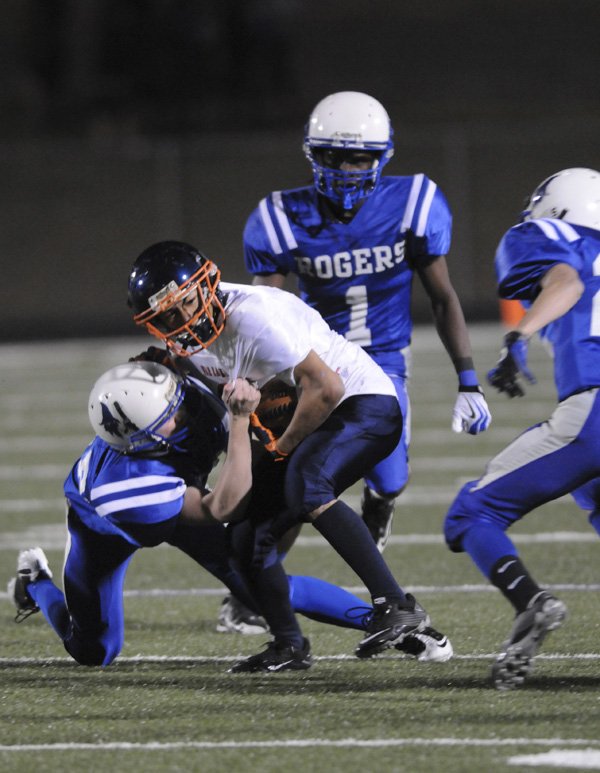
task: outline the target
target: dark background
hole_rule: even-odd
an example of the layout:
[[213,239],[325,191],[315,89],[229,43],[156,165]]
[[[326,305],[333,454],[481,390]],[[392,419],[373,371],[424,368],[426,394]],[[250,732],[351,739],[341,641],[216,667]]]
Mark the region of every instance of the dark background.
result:
[[[4,340],[131,333],[133,328],[125,302],[127,277],[134,258],[152,242],[169,238],[188,240],[218,261],[227,280],[247,281],[241,255],[241,235],[246,216],[268,191],[305,184],[311,175],[301,150],[303,126],[314,104],[326,94],[341,90],[361,90],[376,96],[388,108],[395,129],[396,153],[386,172],[394,174],[428,173],[446,193],[456,220],[449,264],[469,320],[498,318],[492,259],[498,239],[517,217],[525,196],[545,177],[568,166],[600,167],[600,61],[598,0],[368,0],[98,0],[3,0],[0,36],[0,327]],[[417,288],[413,310],[418,321],[429,318],[425,298]]]

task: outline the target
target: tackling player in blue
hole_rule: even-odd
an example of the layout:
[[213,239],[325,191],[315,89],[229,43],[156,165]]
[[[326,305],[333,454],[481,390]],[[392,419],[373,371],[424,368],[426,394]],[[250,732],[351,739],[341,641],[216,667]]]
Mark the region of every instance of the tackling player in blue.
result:
[[517,616],[491,672],[496,688],[506,690],[522,684],[532,668],[534,656],[547,633],[559,627],[567,615],[565,604],[546,589],[541,588],[528,572],[506,530],[534,508],[569,493],[582,508],[590,511],[589,522],[600,533],[600,172],[589,169],[575,168],[562,170],[543,181],[533,192],[521,223],[507,231],[497,249],[495,261],[500,297],[522,301],[528,310],[515,329],[506,334],[498,365],[488,373],[489,383],[512,398],[524,395],[523,382],[536,383],[527,363],[528,340],[538,332],[553,349],[555,381],[559,404],[549,420],[529,428],[489,463],[481,479],[467,483],[458,494],[445,520],[445,537],[452,551],[466,551],[486,578],[504,595],[514,608]]
[[362,516],[380,550],[384,548],[390,534],[395,502],[409,480],[408,450],[410,431],[407,385],[412,324],[411,313],[411,291],[414,274],[418,275],[429,297],[438,333],[457,371],[459,392],[452,413],[452,430],[476,434],[488,428],[491,417],[474,369],[469,338],[459,299],[450,281],[445,256],[450,247],[452,218],[446,199],[436,184],[423,174],[382,177],[382,170],[393,154],[392,130],[387,112],[377,100],[363,93],[348,91],[329,95],[314,108],[305,130],[304,151],[313,169],[314,185],[268,194],[249,217],[244,232],[244,252],[247,269],[255,275],[254,284],[283,287],[288,274],[296,274],[301,297],[320,312],[332,329],[364,348],[393,380],[405,421],[401,440],[396,450],[365,477]]
[[[252,484],[249,416],[261,394],[243,378],[224,386],[222,401],[191,376],[184,380],[163,365],[151,362],[132,362],[109,369],[95,384],[89,398],[89,418],[97,436],[79,457],[63,485],[68,507],[67,521],[69,536],[64,572],[64,592],[54,583],[45,553],[38,547],[20,551],[16,575],[7,588],[17,610],[17,623],[40,609],[75,661],[87,666],[107,666],[119,655],[124,643],[123,587],[130,560],[138,549],[166,543],[180,549],[226,585],[242,602],[259,612],[238,572],[232,565],[228,533],[223,523],[243,516]],[[289,593],[293,609],[321,621],[364,631],[372,608],[362,600],[342,589],[313,577],[289,576]],[[400,649],[422,660],[447,660],[452,654],[451,643],[420,634],[408,638]],[[208,475],[223,451],[228,452],[212,492],[206,486]]]

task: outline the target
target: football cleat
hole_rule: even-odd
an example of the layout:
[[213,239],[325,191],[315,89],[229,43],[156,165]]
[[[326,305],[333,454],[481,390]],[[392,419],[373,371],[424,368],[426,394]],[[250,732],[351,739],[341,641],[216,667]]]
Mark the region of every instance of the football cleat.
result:
[[453,647],[448,637],[429,626],[415,633],[410,633],[400,642],[394,645],[397,650],[403,653],[414,657],[421,662],[447,662],[453,655]]
[[21,551],[17,557],[17,575],[9,581],[7,590],[9,596],[13,601],[17,610],[15,622],[20,623],[31,615],[39,611],[39,608],[27,592],[27,588],[31,582],[43,579],[52,579],[52,574],[46,556],[41,548],[37,547]]
[[278,642],[274,640],[268,643],[264,651],[248,658],[238,662],[230,669],[230,673],[249,673],[262,672],[273,673],[288,670],[305,670],[311,667],[313,662],[310,652],[310,644],[307,638],[303,638],[303,645],[301,649],[296,648],[285,642]]
[[364,486],[363,495],[361,502],[362,518],[370,533],[380,552],[383,552],[391,533],[396,499],[380,497],[367,486]]
[[540,591],[529,603],[525,610],[517,615],[507,640],[503,643],[501,651],[494,664],[491,673],[494,686],[499,690],[510,690],[522,684],[533,668],[533,661],[539,647],[548,633],[560,627],[567,616],[567,609],[564,603],[546,591]]
[[385,598],[374,600],[372,614],[366,626],[367,636],[358,645],[354,653],[360,658],[368,658],[402,642],[408,634],[415,634],[425,629],[430,623],[429,615],[410,593],[405,595],[409,607],[402,607],[395,603],[388,603]]
[[228,595],[223,600],[219,613],[216,631],[222,633],[239,633],[245,635],[251,635],[268,633],[269,629],[267,624],[263,617],[254,612],[246,606],[233,595]]

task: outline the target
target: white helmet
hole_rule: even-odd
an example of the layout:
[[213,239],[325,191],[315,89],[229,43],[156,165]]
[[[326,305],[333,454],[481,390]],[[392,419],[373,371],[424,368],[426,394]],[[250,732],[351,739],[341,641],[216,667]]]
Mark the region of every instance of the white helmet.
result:
[[523,216],[524,220],[544,218],[562,219],[569,223],[600,230],[600,172],[586,168],[569,168],[561,171],[545,179],[535,190],[531,196]]
[[88,406],[90,422],[96,434],[112,447],[124,453],[148,451],[155,453],[165,453],[173,448],[177,449],[177,443],[188,434],[187,426],[166,438],[157,431],[180,407],[184,394],[182,379],[166,367],[158,363],[141,361],[128,363],[111,368],[98,379],[91,391]]
[[[351,91],[333,93],[320,101],[311,114],[306,128],[303,149],[313,169],[315,187],[319,192],[348,209],[352,208],[359,200],[371,194],[379,181],[383,167],[393,155],[393,133],[388,114],[380,102],[367,94]],[[319,160],[319,150],[325,148],[343,150],[350,149],[374,152],[373,168],[365,171],[343,171],[325,166]]]

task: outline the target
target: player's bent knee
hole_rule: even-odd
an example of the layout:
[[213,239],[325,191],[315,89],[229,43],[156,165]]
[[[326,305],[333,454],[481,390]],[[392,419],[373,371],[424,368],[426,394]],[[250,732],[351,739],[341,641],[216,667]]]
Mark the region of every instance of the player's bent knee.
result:
[[124,639],[117,637],[114,640],[104,641],[100,638],[87,638],[74,632],[64,640],[65,649],[78,664],[93,667],[104,667],[110,665],[119,654],[122,648]]
[[462,539],[466,531],[474,524],[479,522],[481,518],[481,509],[477,497],[470,493],[469,488],[473,483],[469,483],[464,486],[458,494],[449,509],[445,517],[443,528],[444,537],[447,545],[452,552],[462,552]]
[[65,648],[74,660],[80,665],[91,667],[100,667],[108,665],[114,660],[118,652],[109,657],[107,651],[102,645],[98,644],[89,645],[75,644],[72,642],[65,642]]

